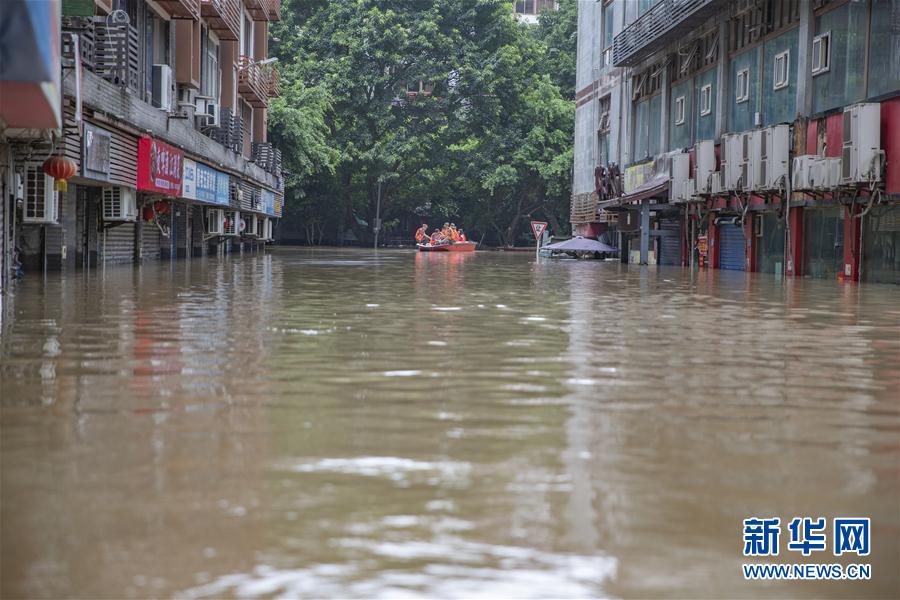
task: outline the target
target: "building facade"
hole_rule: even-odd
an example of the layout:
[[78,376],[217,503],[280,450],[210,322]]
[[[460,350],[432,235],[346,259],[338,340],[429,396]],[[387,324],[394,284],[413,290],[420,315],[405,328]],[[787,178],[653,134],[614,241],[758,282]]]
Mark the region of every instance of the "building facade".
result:
[[744,0],[602,0],[579,3],[575,151],[571,221],[577,233],[592,236],[615,230],[625,261],[764,272],[777,275],[900,283],[900,27],[900,0],[775,0],[763,3]]
[[[278,92],[278,71],[267,55],[268,25],[280,16],[280,0],[64,0],[38,3],[12,0],[3,7],[17,6],[26,13],[39,4],[54,14],[31,29],[35,47],[46,46],[52,61],[43,80],[31,84],[32,94],[24,93],[29,71],[5,73],[0,83],[0,159],[3,165],[3,285],[20,273],[96,267],[106,263],[129,263],[262,248],[270,239],[284,199],[279,151],[266,140],[266,106]],[[22,40],[3,40],[0,44],[11,49],[4,67],[32,67]],[[40,121],[30,117],[35,102],[51,105]]]

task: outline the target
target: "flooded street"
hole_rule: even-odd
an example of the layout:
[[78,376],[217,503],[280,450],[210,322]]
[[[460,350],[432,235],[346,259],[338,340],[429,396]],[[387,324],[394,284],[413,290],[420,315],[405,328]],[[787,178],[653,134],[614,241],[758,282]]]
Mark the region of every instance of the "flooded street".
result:
[[[900,298],[897,287],[800,280],[783,283],[765,275],[638,267],[591,261],[534,262],[533,253],[420,254],[403,251],[277,249],[267,255],[180,261],[57,276],[30,276],[2,300],[0,337],[2,597],[445,597],[662,597],[783,596],[897,597],[900,536]],[[742,520],[753,516],[872,517],[871,582],[753,582],[742,579]],[[775,562],[846,562],[848,557],[785,555]]]

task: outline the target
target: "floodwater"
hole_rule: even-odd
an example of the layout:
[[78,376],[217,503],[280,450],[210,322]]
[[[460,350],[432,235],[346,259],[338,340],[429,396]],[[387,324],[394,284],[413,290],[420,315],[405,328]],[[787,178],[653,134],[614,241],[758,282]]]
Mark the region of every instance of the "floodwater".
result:
[[[768,276],[639,267],[589,261],[535,262],[533,254],[430,255],[401,251],[277,249],[270,254],[158,264],[26,279],[0,306],[1,489],[0,594],[4,597],[540,597],[898,597],[900,478],[900,289],[805,280],[783,283]],[[748,563],[871,563],[872,580],[861,582],[744,582],[742,519],[777,515],[783,522],[780,556]],[[830,549],[807,558],[787,548],[787,521],[796,516],[872,518],[872,548],[869,557],[833,557]]]

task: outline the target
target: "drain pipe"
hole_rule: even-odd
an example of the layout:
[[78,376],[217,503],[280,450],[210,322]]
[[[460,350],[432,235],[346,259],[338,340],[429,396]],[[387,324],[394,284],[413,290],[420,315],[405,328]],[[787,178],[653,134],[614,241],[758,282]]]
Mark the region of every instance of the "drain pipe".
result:
[[[784,176],[785,182],[784,190],[785,196],[784,200],[786,204],[785,213],[785,230],[786,242],[788,246],[788,258],[791,268],[791,276],[796,277],[796,266],[794,259],[791,230],[790,212],[791,198],[792,193],[791,188],[792,185],[790,176]],[[787,274],[785,269],[785,275],[784,280],[787,281]]]

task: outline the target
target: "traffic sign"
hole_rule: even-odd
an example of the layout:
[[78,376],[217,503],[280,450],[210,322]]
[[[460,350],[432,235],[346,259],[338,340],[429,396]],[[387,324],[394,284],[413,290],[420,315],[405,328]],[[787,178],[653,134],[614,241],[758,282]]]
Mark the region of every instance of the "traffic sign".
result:
[[531,221],[531,227],[534,234],[535,238],[539,241],[542,234],[547,227],[548,223],[540,221]]

